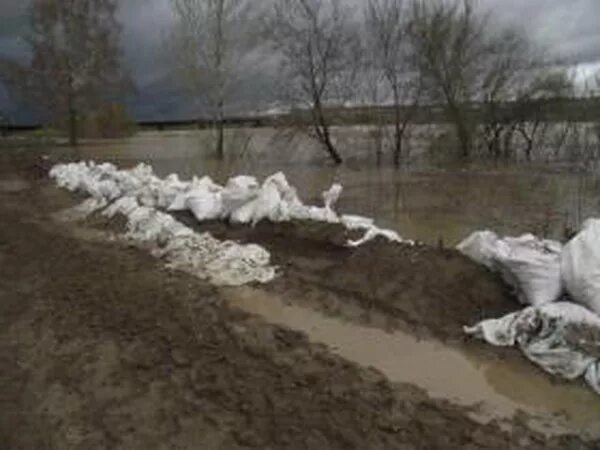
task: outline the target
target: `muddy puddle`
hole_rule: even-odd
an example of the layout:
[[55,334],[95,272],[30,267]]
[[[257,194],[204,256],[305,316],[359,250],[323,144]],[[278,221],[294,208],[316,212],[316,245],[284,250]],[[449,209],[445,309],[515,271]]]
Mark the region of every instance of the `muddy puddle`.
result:
[[548,434],[558,434],[566,432],[582,432],[595,437],[600,436],[597,425],[600,421],[600,399],[588,390],[576,384],[554,383],[540,373],[534,372],[525,360],[521,363],[498,360],[486,360],[448,347],[438,342],[419,340],[409,334],[401,332],[388,333],[379,329],[365,327],[324,316],[316,311],[284,303],[281,299],[258,289],[246,287],[222,290],[230,305],[259,316],[272,323],[305,333],[312,342],[324,344],[341,357],[365,367],[373,367],[385,375],[390,381],[413,384],[426,390],[432,397],[446,399],[463,406],[474,407],[473,418],[484,422],[493,419],[510,418],[521,409],[532,417],[530,425]]

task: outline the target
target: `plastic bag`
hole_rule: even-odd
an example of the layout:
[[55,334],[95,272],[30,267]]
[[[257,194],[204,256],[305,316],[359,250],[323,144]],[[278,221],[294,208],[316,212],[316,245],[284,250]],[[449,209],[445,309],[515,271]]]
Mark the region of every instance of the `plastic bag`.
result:
[[563,249],[561,261],[561,274],[566,289],[575,301],[587,307],[596,313],[600,315],[600,220],[590,219],[584,223],[582,229]]
[[[591,328],[600,332],[600,318],[585,308],[570,302],[558,302],[536,307],[529,307],[498,319],[485,320],[472,327],[465,327],[465,332],[496,346],[518,346],[526,357],[549,373],[571,380],[582,376],[594,391],[600,394],[600,361],[597,356],[585,349],[586,337]],[[579,334],[578,329],[587,331]]]

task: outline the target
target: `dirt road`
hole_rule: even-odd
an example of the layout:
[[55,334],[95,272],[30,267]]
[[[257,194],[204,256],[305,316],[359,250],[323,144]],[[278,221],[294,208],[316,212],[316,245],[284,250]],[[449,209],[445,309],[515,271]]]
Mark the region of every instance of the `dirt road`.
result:
[[[157,259],[121,241],[110,242],[96,230],[54,222],[51,214],[78,201],[74,196],[58,191],[44,176],[47,165],[29,154],[0,155],[0,435],[0,449],[303,449],[596,449],[600,443],[584,442],[579,436],[549,438],[528,429],[520,419],[514,419],[510,432],[495,423],[481,425],[468,417],[469,410],[431,397],[413,385],[390,383],[381,373],[347,362],[324,347],[310,343],[302,334],[272,325],[227,305],[216,289],[191,276],[165,269]],[[345,316],[340,300],[347,297],[362,313],[355,320],[370,322],[382,316],[391,328],[405,322],[415,332],[460,343],[460,325],[477,319],[480,314],[496,314],[511,308],[496,297],[507,295],[494,278],[454,254],[427,248],[389,250],[379,243],[351,253],[334,245],[339,237],[324,230],[297,230],[293,225],[272,229],[258,227],[252,236],[214,224],[209,226],[216,236],[242,233],[237,237],[271,245],[276,261],[288,273],[268,288],[275,292],[304,291],[307,305]],[[345,262],[342,266],[333,264],[331,257]]]

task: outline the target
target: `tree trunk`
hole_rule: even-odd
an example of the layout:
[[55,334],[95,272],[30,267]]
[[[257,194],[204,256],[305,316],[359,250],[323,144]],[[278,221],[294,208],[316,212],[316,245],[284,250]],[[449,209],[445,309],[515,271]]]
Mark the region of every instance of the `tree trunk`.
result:
[[216,155],[219,160],[223,160],[225,155],[224,154],[224,123],[223,104],[221,101],[218,106],[216,128],[217,134],[216,145],[215,149]]
[[399,126],[397,126],[396,129],[396,137],[394,157],[394,164],[395,168],[399,168],[401,163],[402,157],[402,132]]
[[461,154],[462,158],[466,160],[470,157],[472,144],[471,140],[471,136],[465,125],[461,119],[456,121],[457,136],[459,140],[461,150]]
[[395,92],[394,97],[395,104],[394,108],[395,112],[395,141],[394,162],[394,166],[399,169],[402,156],[402,146],[403,130],[401,126],[401,121],[399,101],[397,92]]
[[471,139],[471,135],[459,106],[458,106],[453,102],[448,104],[448,115],[455,128],[456,134],[460,147],[460,154],[465,161],[470,157],[472,144]]
[[68,115],[68,124],[69,142],[70,146],[75,147],[78,145],[77,119],[77,113],[74,108],[70,107]]
[[317,98],[314,105],[313,112],[315,123],[315,130],[319,139],[322,143],[331,158],[336,165],[339,165],[343,163],[343,159],[331,141],[329,127],[325,119],[319,99]]
[[335,147],[332,142],[330,137],[329,128],[325,123],[322,127],[322,133],[324,138],[323,140],[327,151],[332,159],[337,166],[343,163],[343,160]]

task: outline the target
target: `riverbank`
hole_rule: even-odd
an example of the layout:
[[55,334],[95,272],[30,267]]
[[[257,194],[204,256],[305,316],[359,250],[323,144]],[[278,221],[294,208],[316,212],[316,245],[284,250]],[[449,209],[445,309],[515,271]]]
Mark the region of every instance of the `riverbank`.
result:
[[[569,437],[549,437],[528,428],[528,416],[523,413],[501,423],[478,420],[475,408],[432,397],[414,383],[394,383],[380,371],[362,366],[309,339],[311,335],[269,323],[258,314],[249,314],[230,300],[232,294],[186,274],[165,269],[161,261],[113,236],[120,224],[92,223],[68,224],[54,221],[55,213],[78,203],[80,198],[57,189],[45,176],[51,163],[26,151],[0,156],[0,356],[3,368],[0,375],[0,441],[10,449],[53,448],[61,449],[98,448],[156,449],[169,448],[274,448],[406,449],[597,448],[598,444],[580,433]],[[425,247],[390,246],[378,241],[353,251],[339,246],[340,230],[317,226],[259,224],[258,228],[234,228],[212,222],[201,227],[218,237],[258,243],[267,247],[283,275],[261,290],[302,307],[375,329],[402,330],[421,339],[433,339],[452,347],[483,345],[462,342],[461,326],[515,308],[514,301],[494,276],[452,251]]]

